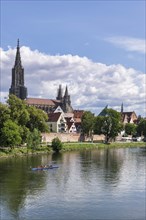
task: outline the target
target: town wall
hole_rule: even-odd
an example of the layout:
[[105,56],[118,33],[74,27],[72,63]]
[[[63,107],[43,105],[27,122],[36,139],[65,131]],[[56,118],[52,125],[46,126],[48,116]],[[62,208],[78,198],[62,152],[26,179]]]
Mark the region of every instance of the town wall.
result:
[[[53,139],[57,137],[63,142],[81,142],[83,139],[79,133],[42,133],[42,142],[51,143]],[[104,141],[104,135],[93,135],[93,137],[92,141]],[[91,141],[91,138],[87,137],[85,137],[84,141]]]

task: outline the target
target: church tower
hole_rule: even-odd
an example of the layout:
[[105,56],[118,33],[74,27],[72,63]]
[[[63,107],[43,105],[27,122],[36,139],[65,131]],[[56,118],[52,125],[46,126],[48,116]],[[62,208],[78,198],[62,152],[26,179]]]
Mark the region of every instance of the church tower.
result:
[[123,113],[123,102],[121,105],[121,113]]
[[21,62],[20,49],[19,44],[19,40],[18,38],[17,47],[15,62],[14,67],[12,69],[12,79],[11,88],[9,90],[9,94],[13,94],[19,98],[23,100],[27,98],[27,89],[24,85],[24,68],[22,66]]
[[70,95],[68,95],[68,89],[66,85],[65,95],[64,93],[64,95],[62,105],[63,111],[67,113],[72,113],[73,111],[73,109],[71,105]]
[[60,84],[59,87],[57,95],[56,100],[58,100],[62,101],[62,97],[63,99],[62,94],[62,89]]

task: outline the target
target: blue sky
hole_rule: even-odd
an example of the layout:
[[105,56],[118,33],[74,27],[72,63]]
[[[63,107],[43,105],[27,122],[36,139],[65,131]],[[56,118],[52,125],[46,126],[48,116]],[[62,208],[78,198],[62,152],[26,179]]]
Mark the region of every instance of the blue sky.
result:
[[[40,53],[52,56],[75,55],[79,56],[81,58],[86,57],[94,63],[101,63],[108,66],[121,64],[125,68],[133,68],[138,74],[140,72],[145,74],[145,37],[146,32],[145,28],[146,10],[146,3],[142,0],[104,1],[26,1],[9,1],[1,0],[1,47],[5,52],[8,51],[8,46],[14,49],[16,47],[17,39],[19,37],[21,46],[29,47],[32,52],[36,50]],[[120,101],[123,101],[123,96]],[[34,93],[30,90],[32,95]]]
[[107,39],[111,37],[130,37],[140,39],[145,39],[145,2],[140,0],[134,1],[105,1],[2,1],[1,4],[2,19],[1,24],[1,44],[4,49],[9,45],[14,47],[16,43],[16,39],[19,38],[22,44],[46,53],[53,54],[70,54],[82,56],[86,56],[90,59],[100,62],[105,62],[106,64],[121,63],[127,67],[132,67],[144,71],[144,54],[141,54],[136,51],[132,53],[127,54],[127,51],[116,46],[108,42]]

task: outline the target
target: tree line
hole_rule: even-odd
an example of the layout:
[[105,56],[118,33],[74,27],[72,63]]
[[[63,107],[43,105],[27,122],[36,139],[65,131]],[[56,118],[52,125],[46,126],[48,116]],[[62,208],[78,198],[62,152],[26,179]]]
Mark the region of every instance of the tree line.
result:
[[146,119],[139,117],[138,122],[139,123],[135,124],[128,123],[124,125],[122,122],[122,117],[121,113],[116,111],[116,110],[106,108],[104,111],[104,115],[106,116],[94,116],[94,114],[89,111],[84,112],[82,119],[81,126],[82,124],[82,130],[83,134],[88,136],[92,138],[93,134],[96,134],[101,135],[101,134],[105,135],[105,142],[107,143],[112,140],[115,140],[116,136],[118,136],[119,133],[124,130],[125,131],[124,136],[132,135],[134,137],[138,136],[142,136],[146,137]]
[[[41,142],[41,132],[49,132],[49,128],[47,123],[48,119],[48,115],[43,111],[33,106],[28,106],[25,101],[18,98],[14,95],[9,95],[9,97],[6,104],[0,103],[0,146],[7,147],[11,147],[27,145],[27,147],[32,149],[33,147],[38,146]],[[81,126],[83,135],[86,135],[92,138],[93,134],[101,134],[105,135],[105,142],[109,142],[111,140],[115,140],[116,136],[123,130],[125,130],[125,134],[128,135],[142,136],[146,137],[146,121],[144,118],[140,118],[137,125],[133,124],[129,124],[123,125],[121,119],[121,113],[118,112],[112,109],[105,109],[105,116],[94,116],[94,114],[89,111],[85,111],[82,117],[81,122]]]

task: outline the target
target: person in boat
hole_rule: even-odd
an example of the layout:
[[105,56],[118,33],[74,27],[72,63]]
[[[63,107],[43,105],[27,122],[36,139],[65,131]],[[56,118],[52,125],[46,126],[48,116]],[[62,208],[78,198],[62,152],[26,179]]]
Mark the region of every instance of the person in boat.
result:
[[43,166],[41,165],[36,168],[43,168]]

